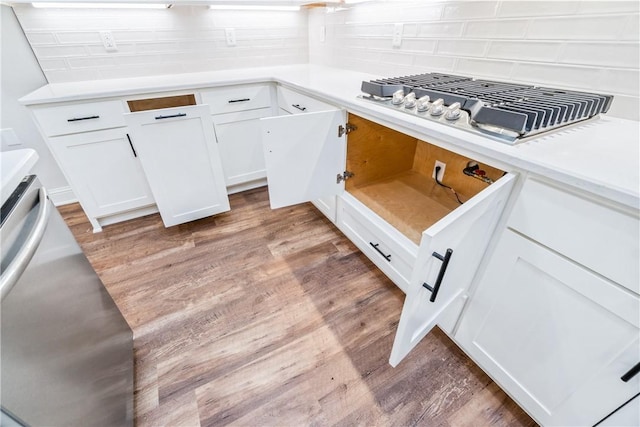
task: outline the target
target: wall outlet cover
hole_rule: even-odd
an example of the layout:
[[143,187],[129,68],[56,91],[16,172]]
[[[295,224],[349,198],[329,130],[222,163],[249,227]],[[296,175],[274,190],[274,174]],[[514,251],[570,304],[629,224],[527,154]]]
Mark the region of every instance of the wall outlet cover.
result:
[[226,42],[227,46],[231,47],[236,46],[236,39],[235,28],[225,28],[225,32]]
[[117,47],[115,40],[111,31],[101,31],[100,34],[101,39],[104,47],[107,52],[114,52],[118,50]]
[[396,23],[394,26],[392,42],[392,46],[395,47],[401,47],[402,42],[403,28],[403,24],[401,23]]

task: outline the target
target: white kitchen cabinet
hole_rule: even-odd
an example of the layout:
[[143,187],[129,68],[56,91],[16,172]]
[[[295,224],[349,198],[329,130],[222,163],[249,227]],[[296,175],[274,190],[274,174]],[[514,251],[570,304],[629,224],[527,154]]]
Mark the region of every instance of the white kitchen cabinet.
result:
[[[328,196],[338,196],[337,226],[395,283],[407,293],[403,315],[394,346],[391,363],[395,366],[432,327],[443,322],[446,330],[454,322],[462,308],[463,297],[474,275],[515,180],[515,175],[487,167],[496,183],[490,186],[463,173],[469,159],[351,114],[348,127],[344,111],[336,110],[262,119],[265,154],[271,204],[274,208]],[[441,262],[433,256],[434,251],[444,256],[447,249],[452,249],[451,266],[441,279],[440,294],[435,304],[430,301],[423,284],[426,280],[433,286]],[[458,190],[465,203],[461,206],[450,190],[437,184],[431,177],[436,160],[446,162],[448,174],[443,180]],[[422,254],[419,268],[415,268],[418,251]]]
[[130,143],[125,128],[110,129],[56,137],[49,140],[49,145],[65,173],[81,204],[91,221],[95,231],[102,231],[97,219],[154,204],[154,199],[136,154]]
[[125,114],[125,119],[128,123],[133,144],[138,153],[163,221],[166,227],[224,212],[230,209],[219,152],[214,135],[212,121],[208,105],[191,105]]
[[596,426],[605,427],[636,427],[640,425],[640,393],[613,413],[608,416],[599,424]]
[[[308,114],[326,112],[339,111],[336,107],[306,95],[281,86],[277,86],[276,94],[279,114],[284,116],[293,115],[307,116]],[[323,123],[328,123],[318,116],[308,116],[307,124],[312,128],[305,127],[307,141],[306,145],[298,145],[304,151],[306,147],[324,147],[325,152],[328,148],[323,145],[329,138],[330,134],[336,132],[334,126],[344,122],[345,118],[341,118],[337,121],[329,123],[328,128],[317,129]],[[310,188],[309,192],[323,193],[327,195],[314,197],[312,193],[303,196],[299,201],[308,200],[330,220],[335,223],[337,212],[337,201],[334,192],[319,191]],[[296,166],[304,170],[306,166],[318,167],[314,160],[310,159],[312,164],[305,163],[304,153],[297,153],[302,163]],[[280,197],[278,189],[285,187],[275,186],[272,199],[277,203]],[[318,129],[320,133],[316,134],[308,131]],[[292,139],[289,137],[288,141],[296,142],[296,136]],[[300,119],[299,123],[302,124],[305,119]],[[299,186],[298,190],[304,191]],[[287,144],[284,140],[281,144]],[[335,139],[339,141],[339,136]],[[287,195],[282,195],[287,199]],[[272,204],[272,208],[277,206]]]
[[327,103],[301,93],[279,85],[277,88],[277,96],[278,106],[281,114],[304,114],[322,111],[335,110],[335,107]]
[[129,141],[123,115],[125,110],[121,100],[106,100],[89,102],[56,104],[33,107],[32,112],[46,142],[93,227],[93,232],[100,232],[105,225],[143,215],[156,212],[155,201],[143,172],[137,155]]
[[423,232],[418,255],[390,357],[390,364],[395,367],[437,323],[443,331],[451,333],[464,304],[467,289],[470,285],[482,258],[487,244],[491,237],[517,176],[510,174],[501,179]]
[[272,103],[272,86],[267,84],[248,84],[206,89],[199,92],[203,104],[209,105],[212,116],[222,163],[225,174],[225,181],[228,193],[232,193],[266,185],[266,177],[259,119],[275,115],[276,108]]
[[[620,378],[640,361],[640,297],[629,289],[628,283],[637,283],[637,223],[638,217],[598,203],[590,198],[552,187],[533,180],[528,180],[507,222],[508,229],[504,231],[461,320],[455,338],[467,353],[531,415],[542,425],[593,425],[635,395],[640,392],[640,375],[623,382]],[[617,251],[620,256],[600,271],[588,252],[598,254],[608,250]],[[623,226],[623,232],[611,234],[605,248],[593,241],[603,228]],[[559,200],[551,212],[544,212],[544,200]],[[603,223],[597,219],[613,220],[614,224]],[[622,278],[626,283],[617,283],[611,278]],[[634,239],[628,240],[626,234],[635,232]],[[590,222],[594,227],[587,229],[581,226]],[[565,239],[577,240],[571,243],[559,243]],[[625,250],[610,249],[620,246]]]
[[[266,178],[266,174],[263,150],[261,140],[261,129],[259,119],[272,116],[270,107],[243,112],[223,114],[213,116],[216,137],[225,174],[225,181],[228,188],[252,182],[257,182],[262,185],[261,181]],[[242,190],[247,188],[243,185]]]

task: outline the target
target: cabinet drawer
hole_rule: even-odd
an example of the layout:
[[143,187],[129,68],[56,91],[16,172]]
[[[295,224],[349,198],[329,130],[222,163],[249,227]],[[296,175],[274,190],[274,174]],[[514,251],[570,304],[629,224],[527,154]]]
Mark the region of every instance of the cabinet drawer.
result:
[[279,108],[291,114],[297,114],[321,111],[334,110],[336,107],[286,88],[278,86],[277,90],[278,104]]
[[121,101],[118,100],[106,101],[42,107],[33,108],[34,115],[45,135],[49,136],[53,136],[105,129],[122,127],[126,125],[122,114],[126,112]]
[[508,222],[508,226],[563,255],[614,281],[636,293],[640,293],[638,260],[640,256],[638,236],[640,230],[638,217],[615,209],[573,193],[557,188],[529,178],[523,188]]
[[270,89],[268,85],[244,85],[240,86],[223,87],[200,92],[202,103],[209,105],[211,114],[220,114],[269,107],[270,105]]
[[417,247],[403,235],[389,225],[354,198],[347,193],[340,196],[341,201],[338,216],[338,226],[367,257],[372,261],[406,294],[417,254]]

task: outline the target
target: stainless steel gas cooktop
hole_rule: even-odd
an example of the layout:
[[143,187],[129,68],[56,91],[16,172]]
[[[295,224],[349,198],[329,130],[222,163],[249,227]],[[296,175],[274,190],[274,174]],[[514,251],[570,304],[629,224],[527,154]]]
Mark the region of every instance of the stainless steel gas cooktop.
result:
[[361,98],[417,116],[488,136],[503,142],[514,144],[525,141],[528,137],[586,120],[592,119],[603,113],[607,113],[614,96],[487,80],[478,80],[468,77],[436,73],[426,73],[415,75],[368,81],[363,81],[361,89],[364,94]]

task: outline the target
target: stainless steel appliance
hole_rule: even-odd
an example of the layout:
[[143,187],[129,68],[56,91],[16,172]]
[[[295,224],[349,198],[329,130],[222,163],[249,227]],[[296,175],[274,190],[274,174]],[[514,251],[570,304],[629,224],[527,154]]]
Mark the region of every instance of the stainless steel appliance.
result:
[[0,213],[1,261],[0,292],[1,296],[0,375],[0,400],[2,407],[2,425],[65,426],[133,426],[133,339],[131,330],[59,214],[50,201],[35,175],[30,175],[23,180],[2,207]]
[[367,81],[362,82],[361,90],[366,94],[360,97],[404,112],[465,130],[482,134],[506,143],[513,144],[525,141],[529,137],[596,117],[601,113],[607,112],[613,100],[613,96],[486,80],[479,80],[469,77],[435,73],[423,74]]

